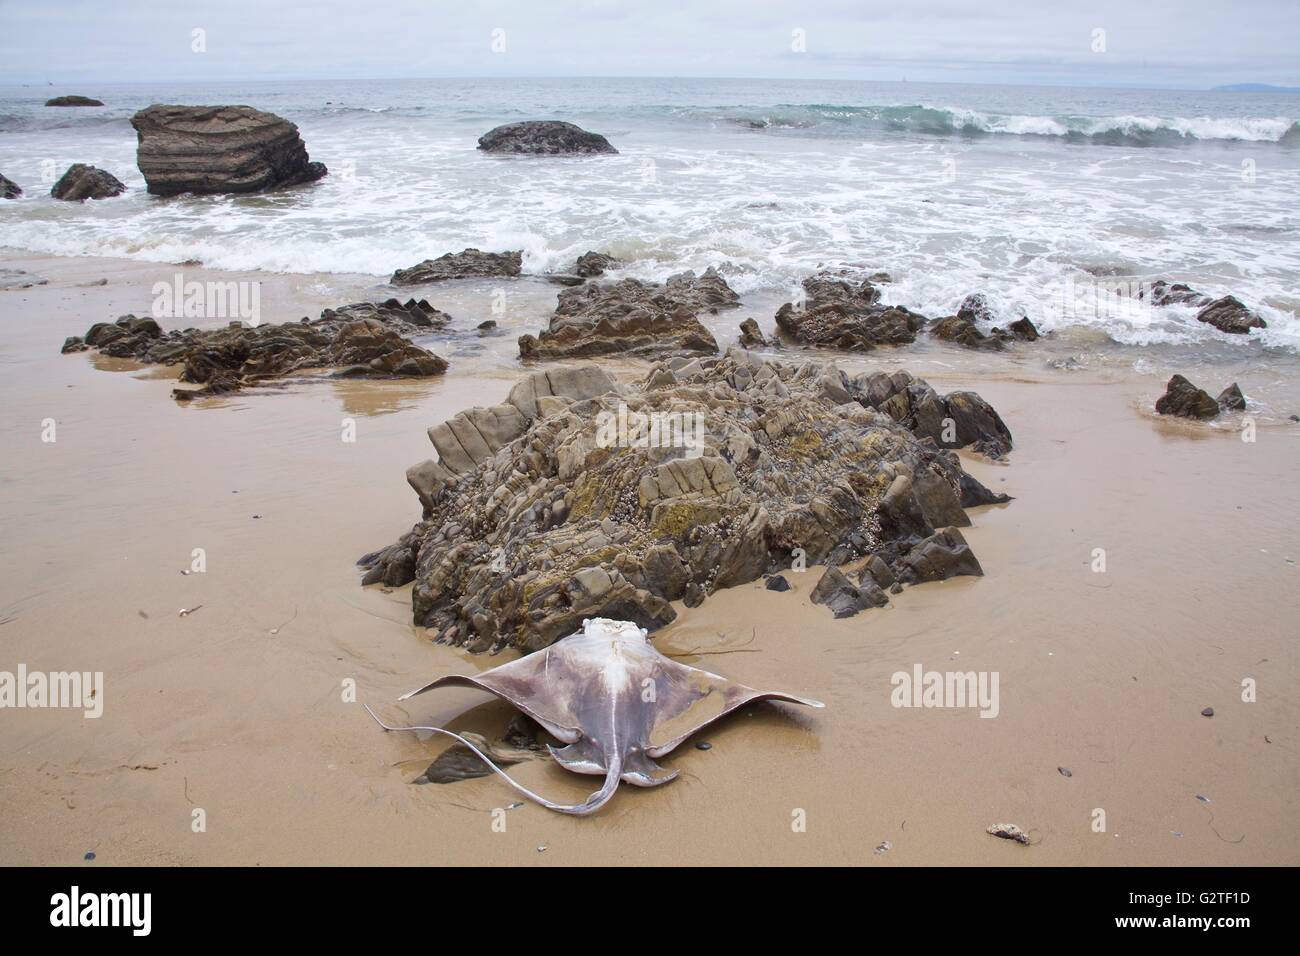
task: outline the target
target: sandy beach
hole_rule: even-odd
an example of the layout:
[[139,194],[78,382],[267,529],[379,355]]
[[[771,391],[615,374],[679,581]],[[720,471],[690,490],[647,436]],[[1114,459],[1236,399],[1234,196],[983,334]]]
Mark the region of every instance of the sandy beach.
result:
[[[908,368],[944,392],[969,387],[994,404],[1016,438],[1003,463],[963,453],[963,467],[1014,502],[974,509],[966,535],[986,574],[908,588],[885,607],[840,621],[808,600],[821,569],[789,574],[792,590],[776,594],[758,582],[717,593],[653,636],[659,650],[747,683],[822,699],[824,711],[761,703],[735,714],[663,760],[682,778],[654,791],[624,787],[598,817],[567,819],[528,803],[509,809],[499,833],[492,812],[518,800],[496,777],[423,787],[411,783],[446,744],[378,730],[360,704],[391,719],[496,735],[513,712],[482,693],[449,689],[397,705],[397,696],[443,674],[479,671],[504,661],[434,644],[411,621],[409,588],[361,587],[356,558],[394,540],[420,517],[403,471],[431,453],[425,430],[466,407],[498,403],[524,371],[508,356],[517,332],[542,326],[557,289],[538,280],[520,280],[501,340],[467,335],[488,313],[482,289],[446,289],[429,299],[458,320],[431,348],[453,363],[440,378],[382,382],[325,379],[178,405],[170,396],[175,372],[58,349],[93,323],[147,310],[151,285],[172,278],[177,266],[114,259],[49,257],[8,250],[0,265],[47,279],[46,284],[0,291],[1,461],[0,669],[103,671],[103,717],[85,720],[79,711],[13,709],[0,714],[0,864],[76,864],[91,851],[99,864],[477,864],[1228,865],[1300,863],[1300,725],[1297,561],[1300,375],[1295,355],[1252,352],[1191,368],[1106,348],[1069,330],[1004,356],[974,353],[937,343],[852,357],[795,351],[789,357],[833,358],[847,371]],[[1000,713],[893,707],[891,674],[923,668],[998,672]],[[387,293],[372,275],[261,274],[264,320],[280,322]],[[1151,407],[1174,370],[1215,391],[1236,380],[1251,399],[1256,441],[1242,441],[1240,414],[1206,425],[1157,417]],[[518,780],[554,799],[581,799],[591,782],[538,759],[511,768]],[[770,326],[771,308],[749,304],[712,325],[724,348],[749,314]],[[986,826],[1014,821],[1032,836],[1029,847],[989,837]],[[187,278],[241,279],[253,275],[186,268]],[[185,575],[194,548],[205,549],[207,571]],[[340,441],[341,421],[355,420],[357,441]],[[43,420],[57,422],[57,442],[42,442]],[[1053,367],[1051,359],[1083,355],[1078,367]],[[630,378],[646,365],[606,365]],[[1257,684],[1257,700],[1242,701],[1246,678]],[[193,832],[194,810],[204,810],[205,832]]]

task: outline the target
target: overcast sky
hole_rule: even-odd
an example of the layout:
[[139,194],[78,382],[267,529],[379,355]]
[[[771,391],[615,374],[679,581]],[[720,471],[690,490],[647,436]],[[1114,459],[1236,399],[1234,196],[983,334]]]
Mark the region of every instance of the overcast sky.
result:
[[[127,82],[342,77],[550,76],[711,76],[1203,87],[1242,81],[1300,86],[1300,1],[1290,0],[796,0],[310,0],[0,0],[0,83]],[[195,52],[195,30],[203,30],[204,52]]]

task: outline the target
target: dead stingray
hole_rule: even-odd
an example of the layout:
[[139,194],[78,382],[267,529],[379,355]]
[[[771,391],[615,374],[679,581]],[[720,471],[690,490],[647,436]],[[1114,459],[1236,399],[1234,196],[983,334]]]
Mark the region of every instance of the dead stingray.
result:
[[470,749],[518,791],[548,809],[575,815],[593,814],[613,796],[620,779],[638,787],[655,787],[679,776],[654,762],[706,725],[748,703],[767,698],[822,708],[823,703],[778,692],[761,692],[700,669],[674,662],[647,642],[647,631],[629,622],[595,619],[584,621],[584,630],[539,651],[476,676],[446,676],[398,698],[404,700],[437,687],[468,686],[485,690],[513,704],[567,746],[549,749],[559,763],[572,772],[605,776],[604,785],[581,804],[563,805],[547,800],[516,782],[480,749],[459,734],[437,727],[391,727],[365,708],[385,730],[424,730],[452,737]]

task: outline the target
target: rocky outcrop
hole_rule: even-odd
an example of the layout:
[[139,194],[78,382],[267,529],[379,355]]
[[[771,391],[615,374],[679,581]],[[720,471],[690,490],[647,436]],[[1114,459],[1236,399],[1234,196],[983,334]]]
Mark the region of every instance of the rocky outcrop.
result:
[[71,201],[97,200],[115,197],[124,192],[127,187],[111,174],[94,166],[79,163],[72,165],[54,185],[51,190],[51,196],[57,199]]
[[[621,385],[595,365],[551,369],[522,378],[501,405],[467,410],[428,431],[438,456],[410,469],[407,478],[421,500],[422,520],[394,544],[360,559],[364,583],[397,586],[412,582],[413,620],[442,641],[481,651],[508,646],[534,651],[578,629],[583,618],[610,615],[653,628],[673,620],[672,600],[695,606],[716,591],[780,572],[798,558],[810,564],[865,561],[871,577],[854,585],[832,575],[815,595],[838,612],[882,603],[883,587],[978,571],[959,534],[934,525],[967,520],[959,502],[970,486],[992,495],[962,470],[958,458],[866,403],[862,389],[831,364],[767,362],[739,348],[718,359],[678,358],[657,364],[639,384]],[[686,429],[691,441],[665,440],[684,433],[667,426],[665,415]]]
[[1160,414],[1203,420],[1207,420],[1216,416],[1220,410],[1218,402],[1206,392],[1190,383],[1184,376],[1176,374],[1167,383],[1166,392],[1156,403],[1156,411]]
[[487,253],[471,247],[457,253],[447,253],[435,259],[427,259],[410,268],[396,270],[390,280],[393,285],[410,285],[465,278],[516,277],[520,275],[522,264],[522,251],[509,251],[501,253]]
[[776,322],[781,331],[796,343],[855,351],[867,351],[883,345],[898,345],[914,342],[916,333],[925,323],[925,317],[901,307],[880,305],[880,290],[869,280],[856,282],[845,277],[823,272],[804,280],[802,284],[805,296],[803,307],[799,308],[793,303],[785,303],[776,313]]
[[1248,334],[1251,329],[1268,327],[1265,320],[1232,296],[1228,295],[1204,305],[1196,315],[1197,320],[1211,325],[1226,333],[1235,334]]
[[615,283],[594,283],[561,291],[548,328],[535,335],[524,335],[519,338],[520,356],[525,359],[577,358],[611,354],[654,356],[689,353],[713,355],[719,350],[715,339],[696,316],[738,306],[739,297],[712,267],[700,276],[691,271],[670,277],[664,285],[654,285],[628,278]]
[[401,303],[393,300],[383,304],[362,303],[325,310],[316,321],[250,326],[235,321],[223,328],[164,332],[154,318],[126,315],[113,323],[95,323],[84,336],[68,338],[61,349],[65,354],[93,349],[114,357],[134,359],[147,364],[181,365],[180,382],[203,386],[198,389],[176,389],[173,394],[179,400],[234,391],[309,369],[333,368],[339,376],[393,377],[422,377],[440,374],[447,369],[447,361],[408,340],[407,336],[426,332],[448,318],[424,302]]
[[996,411],[974,392],[955,392],[941,397],[928,384],[905,371],[865,373],[847,383],[856,398],[903,424],[919,437],[932,439],[942,448],[969,448],[996,460],[1012,448],[1012,435]]
[[88,97],[79,95],[65,95],[52,98],[46,101],[44,105],[48,107],[101,107],[105,105],[102,101]]
[[3,175],[0,175],[0,197],[7,199],[14,199],[22,194],[22,189],[16,184]]
[[313,182],[327,175],[326,167],[320,162],[311,162],[296,125],[276,115],[244,106],[202,106],[154,105],[136,113],[130,120],[138,135],[137,162],[151,195],[171,196],[183,193],[254,193]]
[[619,260],[612,256],[594,251],[589,251],[577,258],[573,273],[582,278],[592,278],[601,276],[609,269],[619,264]]
[[525,121],[498,126],[478,139],[478,149],[492,153],[541,155],[616,154],[617,150],[602,136],[582,129],[571,123],[559,121]]

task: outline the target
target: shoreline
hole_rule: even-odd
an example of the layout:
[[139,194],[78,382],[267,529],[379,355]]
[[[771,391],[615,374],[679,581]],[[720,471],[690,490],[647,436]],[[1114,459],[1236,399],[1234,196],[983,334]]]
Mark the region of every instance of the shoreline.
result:
[[[0,711],[0,863],[74,863],[90,850],[104,863],[774,863],[1106,865],[1296,863],[1300,846],[1291,808],[1300,767],[1296,746],[1298,662],[1288,634],[1299,617],[1293,477],[1300,462],[1296,362],[1270,356],[1280,369],[1241,386],[1270,410],[1251,445],[1234,429],[1166,420],[1151,412],[1165,370],[1135,371],[1131,354],[1070,373],[1045,367],[1056,345],[1005,356],[911,347],[838,358],[846,370],[909,368],[943,391],[971,387],[997,408],[1017,439],[1006,463],[962,454],[964,468],[1012,503],[973,509],[967,536],[986,574],[908,589],[890,606],[840,621],[806,600],[819,571],[790,574],[792,592],[767,592],[760,581],[716,594],[655,635],[655,645],[751,685],[776,687],[827,702],[815,715],[766,704],[708,729],[711,751],[683,748],[664,760],[683,777],[660,790],[621,789],[604,813],[589,820],[560,819],[531,804],[507,812],[507,833],[493,833],[491,811],[515,800],[492,776],[445,786],[408,784],[444,745],[383,734],[337,692],[347,678],[381,715],[490,734],[502,730],[512,710],[467,690],[439,693],[398,708],[395,697],[441,673],[466,673],[505,662],[430,644],[410,622],[409,589],[362,589],[353,561],[411,527],[420,513],[403,471],[430,454],[424,429],[471,405],[498,403],[523,371],[495,341],[467,335],[487,304],[463,286],[428,293],[457,319],[447,375],[429,380],[300,383],[177,407],[157,369],[111,374],[100,360],[57,353],[64,337],[148,304],[148,287],[180,266],[91,258],[64,259],[6,252],[2,264],[48,275],[49,285],[0,292],[9,390],[0,420],[9,447],[0,495],[7,518],[0,668],[103,670],[105,717],[91,722],[64,711]],[[922,666],[1001,673],[1001,714],[892,708],[890,675]],[[374,276],[258,274],[271,323],[370,297]],[[588,781],[536,760],[511,769],[523,783],[556,800],[587,793]],[[554,285],[520,285],[519,329],[541,327]],[[1186,374],[1212,392],[1262,362],[1256,354]],[[1024,848],[986,835],[985,826],[1016,821],[1036,842]],[[339,419],[351,415],[360,423],[355,447],[338,442]],[[181,575],[195,546],[209,554],[204,575]],[[721,320],[729,326],[752,314],[768,330],[772,315],[746,306]],[[60,441],[41,448],[38,423],[55,417]],[[1256,677],[1259,701],[1240,703],[1240,679]],[[1107,549],[1108,572],[1089,570],[1094,547]],[[207,833],[190,832],[193,808],[207,810]],[[807,832],[791,832],[790,812],[806,810]],[[1107,833],[1091,831],[1094,809],[1107,810]],[[600,361],[617,375],[644,364]],[[772,358],[834,357],[790,349]],[[247,277],[195,267],[196,276]]]

